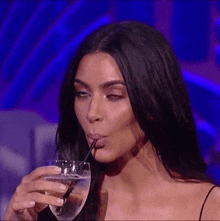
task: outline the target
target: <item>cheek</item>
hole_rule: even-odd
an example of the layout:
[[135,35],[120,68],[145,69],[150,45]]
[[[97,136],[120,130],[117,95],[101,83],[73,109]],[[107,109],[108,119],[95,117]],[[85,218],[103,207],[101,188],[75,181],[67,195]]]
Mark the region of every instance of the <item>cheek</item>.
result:
[[117,112],[117,118],[116,116],[113,120],[112,118],[112,122],[116,122],[114,124],[110,124],[112,128],[112,131],[114,131],[116,138],[117,142],[123,143],[122,142],[128,143],[130,142],[133,144],[137,143],[141,139],[144,137],[144,133],[141,129],[131,110],[131,108],[127,108],[129,109],[126,109],[119,114]]
[[[112,117],[109,118],[109,125],[111,125],[113,130],[119,130],[131,128],[135,123],[136,121],[130,106],[124,105],[122,105],[117,108],[113,109],[112,108],[108,115]],[[111,123],[112,121],[112,125]]]
[[79,105],[78,102],[75,102],[74,107],[75,113],[78,121],[81,126],[83,127],[83,126],[85,119],[86,115],[85,114],[85,108],[82,107],[82,105]]

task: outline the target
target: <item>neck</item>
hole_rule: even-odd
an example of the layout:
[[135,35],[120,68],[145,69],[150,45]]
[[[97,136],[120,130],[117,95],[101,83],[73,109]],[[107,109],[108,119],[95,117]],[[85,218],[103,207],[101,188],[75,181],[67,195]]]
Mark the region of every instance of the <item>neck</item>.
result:
[[110,189],[128,191],[137,193],[138,192],[143,192],[143,188],[146,189],[152,190],[152,188],[158,188],[162,185],[169,182],[173,182],[173,180],[165,169],[162,163],[159,159],[153,148],[151,143],[148,141],[145,145],[138,150],[135,154],[133,153],[128,154],[127,156],[116,161],[108,165],[108,169],[106,172],[103,183],[103,188]]

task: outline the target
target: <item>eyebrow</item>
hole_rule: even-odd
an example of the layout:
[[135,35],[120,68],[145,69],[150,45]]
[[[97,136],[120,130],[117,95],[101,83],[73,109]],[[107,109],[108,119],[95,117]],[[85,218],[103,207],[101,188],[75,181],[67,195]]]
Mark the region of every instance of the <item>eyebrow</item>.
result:
[[[103,88],[107,88],[108,87],[116,84],[120,84],[125,86],[125,83],[123,81],[119,80],[113,80],[106,82],[101,85]],[[76,78],[74,81],[75,84],[75,82],[78,83],[87,88],[90,88],[88,84],[79,79]]]

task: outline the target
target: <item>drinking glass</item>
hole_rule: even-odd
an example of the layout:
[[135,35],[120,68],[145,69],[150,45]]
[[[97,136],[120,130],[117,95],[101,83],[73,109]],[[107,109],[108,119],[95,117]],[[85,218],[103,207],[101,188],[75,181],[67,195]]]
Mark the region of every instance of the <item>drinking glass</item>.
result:
[[61,160],[52,160],[47,163],[47,165],[53,165],[61,167],[61,174],[57,175],[53,175],[45,177],[46,180],[54,182],[59,182],[67,186],[69,188],[65,194],[61,194],[52,192],[46,192],[46,194],[51,195],[58,197],[63,198],[64,202],[63,207],[53,206],[49,206],[52,212],[56,217],[59,221],[63,220],[67,221],[72,220],[77,216],[83,207],[87,198],[89,191],[90,186],[91,178],[90,164],[86,162]]

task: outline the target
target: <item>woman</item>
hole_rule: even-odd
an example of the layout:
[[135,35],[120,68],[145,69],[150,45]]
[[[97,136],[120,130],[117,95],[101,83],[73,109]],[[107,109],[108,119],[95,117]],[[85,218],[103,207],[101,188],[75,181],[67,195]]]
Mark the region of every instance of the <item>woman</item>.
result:
[[[200,156],[195,127],[188,99],[177,61],[166,39],[154,29],[139,22],[121,22],[105,26],[88,36],[80,46],[68,70],[61,88],[60,101],[60,119],[57,134],[57,147],[60,158],[83,160],[88,151],[88,145],[97,140],[90,159],[92,171],[92,182],[90,192],[86,204],[75,220],[220,220],[219,208],[220,204],[220,190],[211,183],[206,175],[206,165]],[[46,214],[45,210],[38,215],[48,204],[57,205],[63,205],[57,198],[43,195],[45,190],[51,190],[65,193],[66,189],[60,184],[50,183],[39,178],[43,175],[60,173],[52,167],[44,167],[37,169],[23,179],[11,201],[6,214],[6,220],[16,217],[18,219],[26,218],[43,220]]]

